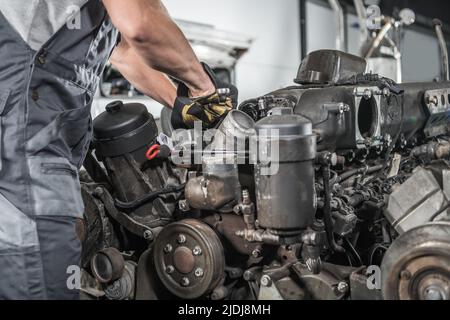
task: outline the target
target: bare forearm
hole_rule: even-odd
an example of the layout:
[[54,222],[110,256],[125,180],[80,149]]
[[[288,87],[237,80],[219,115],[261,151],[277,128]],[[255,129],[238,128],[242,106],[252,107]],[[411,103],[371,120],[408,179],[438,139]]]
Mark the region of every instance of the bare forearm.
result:
[[182,81],[188,86],[192,94],[200,96],[209,93],[214,89],[211,81],[202,68],[202,67],[185,37],[170,17],[160,0],[103,0],[103,1],[114,24],[118,29],[129,44],[148,66],[154,69],[158,70]]
[[110,59],[111,62],[131,84],[141,92],[157,101],[165,106],[172,107],[176,98],[176,88],[172,81],[164,74],[149,67],[135,51],[124,40],[115,49]]

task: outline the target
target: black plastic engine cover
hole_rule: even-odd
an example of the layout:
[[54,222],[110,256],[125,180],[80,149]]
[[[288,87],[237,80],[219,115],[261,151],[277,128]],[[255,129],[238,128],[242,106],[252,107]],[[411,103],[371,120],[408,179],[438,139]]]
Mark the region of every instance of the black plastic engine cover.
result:
[[154,142],[158,134],[158,130],[154,119],[143,104],[135,103],[124,104],[120,101],[116,101],[107,105],[106,110],[94,120],[93,124],[94,130],[94,144],[97,151],[97,155],[101,158],[119,156],[128,153],[132,153],[137,150],[147,146]]

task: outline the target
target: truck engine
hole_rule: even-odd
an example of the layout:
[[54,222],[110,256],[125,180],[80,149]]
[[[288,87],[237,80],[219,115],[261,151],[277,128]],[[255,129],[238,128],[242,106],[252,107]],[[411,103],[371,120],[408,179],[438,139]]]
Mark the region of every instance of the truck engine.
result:
[[359,300],[364,299],[401,299],[448,300],[450,294],[450,82],[409,83],[401,84],[374,74],[366,74],[366,60],[349,54],[332,50],[321,50],[309,54],[301,64],[294,85],[242,103],[228,114],[215,130],[189,130],[160,133],[154,119],[144,105],[113,102],[93,123],[93,142],[84,166],[86,170],[81,176],[85,213],[83,253],[83,291],[93,297],[104,299],[232,299],[236,300],[295,299]]

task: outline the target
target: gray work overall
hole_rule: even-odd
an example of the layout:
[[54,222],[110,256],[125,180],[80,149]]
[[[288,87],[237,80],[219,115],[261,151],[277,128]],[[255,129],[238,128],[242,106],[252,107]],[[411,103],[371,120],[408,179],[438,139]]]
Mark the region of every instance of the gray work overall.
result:
[[0,12],[0,299],[68,299],[77,297],[79,292],[66,284],[68,277],[67,271],[70,265],[79,265],[81,246],[75,231],[75,220],[82,217],[84,208],[80,192],[78,173],[89,146],[91,135],[91,124],[90,109],[93,97],[106,62],[116,42],[117,33],[112,25],[100,0],[90,0],[81,9],[80,29],[72,29],[66,24],[38,51],[32,50]]

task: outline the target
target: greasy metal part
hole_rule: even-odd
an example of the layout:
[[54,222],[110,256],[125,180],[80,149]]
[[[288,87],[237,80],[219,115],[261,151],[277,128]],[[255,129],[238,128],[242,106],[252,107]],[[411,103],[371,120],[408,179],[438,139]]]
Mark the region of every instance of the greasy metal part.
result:
[[[387,218],[395,229],[400,234],[431,221],[439,214],[446,210],[450,206],[450,201],[433,173],[429,170],[422,168],[418,168],[413,175],[400,186],[395,189],[389,197],[388,205],[385,214]],[[440,174],[442,179],[443,172],[441,169]]]
[[450,88],[442,88],[444,89],[432,90],[427,90],[424,95],[424,101],[428,109],[430,115],[426,125],[424,131],[427,137],[433,137],[448,134],[450,131]]
[[[239,200],[241,190],[238,173],[238,165],[241,159],[234,152],[239,150],[245,150],[246,146],[250,137],[254,135],[254,120],[244,112],[237,110],[232,110],[222,122],[214,136],[212,143],[208,145],[202,157],[202,176],[189,179],[185,191],[186,200],[190,207],[202,210],[217,210],[223,212],[231,212]],[[220,155],[214,154],[216,152],[222,153]],[[232,152],[223,154],[223,151]]]
[[441,51],[442,67],[443,80],[446,81],[450,81],[449,64],[449,58],[446,40],[442,29],[442,22],[438,19],[434,19],[433,22],[433,26],[435,30],[438,39],[439,45]]
[[[178,186],[183,185],[186,181],[186,170],[178,168],[172,167],[168,161],[156,161],[140,163],[132,154],[125,154],[122,156],[104,159],[104,164],[112,181],[117,195],[117,199],[123,202],[131,202],[140,199],[144,196],[155,191],[161,190],[171,186]],[[170,219],[176,207],[177,201],[182,191],[176,191],[157,198],[150,202],[145,203],[134,209],[129,214],[134,219],[145,225],[150,225],[157,223],[158,219]],[[146,148],[142,151],[145,155]]]
[[315,230],[309,229],[302,234],[303,249],[302,252],[302,256],[309,271],[315,274],[319,274],[322,269],[322,260],[320,256],[321,250],[324,245],[324,241],[323,232],[319,232]]
[[110,283],[120,278],[124,272],[125,262],[123,257],[121,253],[115,248],[110,247],[102,250],[98,252],[92,257],[91,264],[91,269],[94,276],[100,283]]
[[[300,263],[297,263],[292,266],[292,271],[296,273],[296,274],[299,279],[299,283],[305,292],[305,299],[324,300],[340,300],[346,295],[346,291],[339,290],[339,285],[343,280],[338,279],[334,274],[325,268],[318,274],[314,274],[310,272],[306,266]],[[341,288],[342,290],[342,283]]]
[[334,13],[335,24],[336,40],[336,49],[340,51],[346,51],[345,44],[346,43],[345,38],[344,12],[341,5],[340,6],[339,0],[328,0],[328,2],[330,6]]
[[272,233],[270,231],[262,229],[258,229],[254,230],[244,229],[246,230],[239,230],[235,233],[238,237],[242,237],[244,239],[249,242],[261,242],[263,243],[276,245],[280,244],[280,236]]
[[154,239],[156,228],[160,226],[161,224],[165,224],[169,222],[168,220],[164,220],[158,219],[154,221],[151,227],[143,224],[133,219],[131,216],[117,210],[114,204],[114,200],[110,194],[105,188],[101,187],[97,187],[93,195],[102,200],[108,214],[117,222],[121,225],[127,230],[133,234],[146,239],[146,240],[151,241]]
[[[243,221],[245,224],[245,228],[238,229],[234,233],[234,235],[245,240],[246,242],[251,243],[256,243],[260,242],[268,244],[279,244],[280,242],[279,236],[268,231],[263,229],[257,228],[256,225],[255,207],[253,202],[251,201],[250,196],[247,190],[243,190],[241,203],[235,207],[235,212],[243,214]],[[252,254],[255,258],[259,258],[259,250],[255,248]]]
[[[260,227],[281,237],[298,235],[312,223],[315,214],[314,191],[314,163],[316,156],[316,137],[312,131],[312,126],[309,120],[301,116],[295,115],[270,116],[259,121],[256,126],[259,151],[258,155],[264,155],[264,159],[258,159],[255,168],[255,174],[257,217]],[[267,156],[271,156],[268,163]]]
[[450,224],[445,222],[438,222],[420,226],[410,230],[396,239],[385,254],[381,268],[383,298],[390,300],[450,300]]
[[235,156],[231,154],[222,157],[212,156],[202,156],[203,163],[202,167],[203,175],[198,177],[192,178],[188,181],[185,190],[185,197],[189,206],[196,209],[207,210],[217,210],[223,212],[231,212],[239,200],[241,187],[239,181],[238,168]]
[[137,267],[136,263],[130,261],[126,261],[124,267],[123,273],[121,277],[104,288],[105,296],[107,298],[110,300],[130,300],[134,299],[135,295],[135,276]]
[[253,243],[244,238],[237,235],[236,233],[241,230],[245,229],[246,225],[242,217],[232,214],[213,214],[215,215],[210,215],[202,219],[202,220],[216,230],[220,235],[230,243],[234,250],[241,254],[251,256],[255,258],[259,258],[260,252],[261,243],[255,242]]
[[245,146],[246,141],[255,134],[254,127],[255,124],[253,119],[245,113],[239,110],[231,110],[222,122],[216,132],[213,139],[212,143],[207,147],[206,151],[221,151],[225,150],[230,151],[236,151]]
[[411,152],[413,156],[424,160],[428,162],[429,161],[443,159],[450,158],[450,142],[442,141],[444,142],[431,142],[414,148]]
[[[221,242],[214,230],[206,224],[200,221],[192,219],[186,219],[166,226],[155,241],[153,255],[156,270],[161,281],[170,292],[180,298],[187,299],[195,299],[210,293],[215,289],[223,278],[225,266],[225,260],[224,251]],[[172,250],[166,250],[169,243]]]
[[[349,73],[347,77],[342,77],[339,84],[321,84],[317,83],[312,85],[294,86],[272,92],[267,96],[289,99],[295,101],[294,113],[301,115],[311,120],[314,131],[318,136],[318,151],[326,150],[330,151],[355,149],[357,143],[356,120],[358,119],[356,109],[360,106],[355,104],[355,89],[360,88],[373,88],[375,100],[379,99],[377,108],[378,114],[372,113],[371,117],[365,117],[365,112],[361,113],[362,119],[382,119],[379,136],[383,138],[389,136],[393,139],[399,134],[407,141],[416,138],[417,133],[421,133],[429,118],[428,114],[424,108],[424,92],[428,90],[445,89],[450,88],[450,83],[446,82],[412,83],[396,84],[374,75],[356,76],[356,73]],[[327,65],[333,64],[333,55],[327,55],[317,54],[310,63],[306,58],[302,63],[302,69],[305,77],[309,70],[325,70]],[[342,114],[334,114],[322,106],[331,103],[344,103],[350,107],[350,111]],[[363,98],[365,91],[357,90],[356,94]],[[240,108],[251,108],[251,103],[245,106],[241,104]],[[368,129],[370,133],[371,122],[367,121]],[[322,71],[326,74],[330,71]]]
[[[169,160],[162,160],[148,161],[145,155],[149,147],[155,143],[158,136],[158,129],[152,115],[147,110],[144,105],[135,103],[127,104],[117,101],[107,106],[107,111],[98,116],[94,121],[94,146],[96,151],[97,159],[102,162],[111,183],[109,189],[113,188],[114,197],[122,203],[137,203],[136,207],[125,209],[127,214],[122,217],[109,202],[107,195],[102,200],[108,200],[106,204],[110,209],[108,213],[118,217],[130,227],[136,222],[136,226],[143,226],[149,229],[169,223],[182,190],[175,190],[148,201],[138,202],[146,196],[169,187],[183,185],[186,181],[186,170],[171,166]],[[153,237],[142,229],[138,236],[144,237],[149,240]],[[133,228],[134,232],[135,235],[137,230]]]
[[288,267],[284,267],[273,270],[266,270],[264,275],[261,277],[260,282],[261,286],[259,291],[258,300],[303,300],[305,297],[305,293],[302,287],[290,276],[289,265]]

